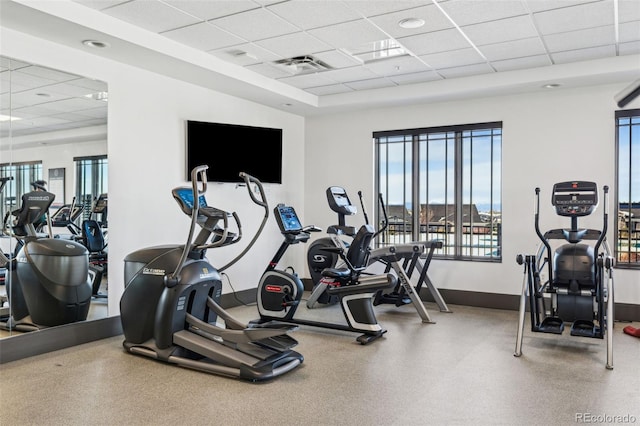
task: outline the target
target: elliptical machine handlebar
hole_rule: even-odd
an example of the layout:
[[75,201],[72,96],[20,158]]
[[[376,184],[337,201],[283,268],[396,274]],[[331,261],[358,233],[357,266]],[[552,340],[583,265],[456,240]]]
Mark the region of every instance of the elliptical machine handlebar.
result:
[[[184,246],[182,254],[175,271],[169,275],[165,275],[164,280],[165,286],[169,288],[175,287],[179,282],[179,276],[185,263],[191,248],[193,237],[198,220],[200,208],[200,195],[206,194],[207,184],[207,179],[206,172],[209,168],[208,165],[200,165],[202,166],[197,166],[191,171],[191,175],[193,199],[193,204],[191,208],[191,224],[187,240]],[[226,217],[225,220],[225,229],[222,241],[227,235]],[[202,189],[198,189],[198,178],[202,181]]]
[[[268,211],[268,204],[266,200],[266,197],[262,183],[256,178],[244,172],[240,172],[239,176],[244,180],[247,186],[249,194],[253,202],[258,205],[267,209]],[[259,191],[260,195],[260,199],[259,200],[251,190],[251,183],[255,184]]]
[[[232,266],[244,256],[253,246],[263,231],[269,216],[269,208],[263,185],[258,179],[244,172],[240,172],[239,176],[244,180],[251,199],[256,205],[261,206],[264,210],[264,215],[261,223],[253,238],[241,253],[225,265],[219,268],[218,271],[222,272]],[[255,184],[258,189],[260,196],[259,198],[254,194],[251,188],[251,184]],[[235,220],[239,222],[238,216],[234,213]]]
[[609,187],[606,185],[603,186],[604,200],[604,211],[603,218],[604,222],[602,231],[594,247],[594,252],[597,254],[602,243],[606,237],[606,233],[608,229],[608,212],[609,208],[608,203],[608,197]]

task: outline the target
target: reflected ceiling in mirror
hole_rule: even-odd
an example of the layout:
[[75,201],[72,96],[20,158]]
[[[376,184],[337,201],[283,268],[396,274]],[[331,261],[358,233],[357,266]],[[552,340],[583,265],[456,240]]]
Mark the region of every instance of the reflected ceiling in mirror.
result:
[[38,134],[47,133],[47,145],[72,142],[76,139],[87,141],[86,128],[104,127],[100,134],[106,135],[107,113],[107,83],[69,73],[0,56],[0,148],[8,149],[10,134],[12,139],[13,149],[33,146],[43,143],[32,136]]

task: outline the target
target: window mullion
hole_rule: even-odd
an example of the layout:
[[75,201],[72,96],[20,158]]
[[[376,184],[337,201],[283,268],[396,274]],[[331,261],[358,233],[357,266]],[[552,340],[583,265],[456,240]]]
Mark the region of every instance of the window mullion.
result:
[[462,257],[463,231],[463,206],[462,202],[463,196],[463,190],[462,186],[463,182],[462,163],[463,152],[462,145],[462,133],[458,131],[455,134],[455,154],[454,163],[455,177],[454,182],[455,186],[454,193],[454,204],[455,218],[454,237],[455,241],[454,248],[454,256],[458,258]]

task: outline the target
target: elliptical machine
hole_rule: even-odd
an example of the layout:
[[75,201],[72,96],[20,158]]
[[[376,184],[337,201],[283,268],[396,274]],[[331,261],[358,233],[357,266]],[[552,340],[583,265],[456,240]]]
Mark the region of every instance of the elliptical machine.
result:
[[[171,193],[183,212],[192,219],[185,245],[160,246],[143,249],[130,254],[125,259],[125,290],[120,302],[121,318],[125,339],[123,346],[127,352],[206,372],[254,381],[270,379],[292,370],[303,362],[303,356],[291,349],[298,342],[287,334],[298,327],[271,322],[259,325],[248,326],[233,317],[219,305],[222,289],[221,277],[217,269],[208,262],[205,256],[207,250],[237,243],[241,237],[241,224],[236,213],[230,213],[207,205],[205,195],[207,186],[206,171],[209,166],[198,166],[191,172],[192,187],[176,188]],[[265,203],[264,190],[258,180],[244,173],[240,175],[245,182],[252,200],[258,204]],[[263,201],[257,200],[251,189],[252,183],[258,187]],[[218,317],[224,319],[225,327],[215,325]],[[233,219],[238,232],[228,230]],[[202,229],[194,239],[197,225]],[[202,181],[202,187],[198,188],[198,180]],[[257,240],[258,232],[250,244]]]
[[276,269],[281,258],[290,245],[307,242],[311,232],[320,230],[312,226],[303,227],[293,207],[280,204],[275,209],[275,216],[284,240],[263,275],[258,286],[257,302],[260,318],[257,323],[274,320],[303,325],[361,333],[356,340],[364,345],[381,337],[386,331],[378,323],[373,310],[372,299],[377,291],[394,286],[397,279],[391,274],[361,277],[361,272],[366,268],[370,250],[369,245],[374,233],[370,226],[363,226],[355,236],[346,254],[339,249],[333,252],[340,256],[346,268],[327,268],[322,271],[321,283],[326,286],[326,295],[339,301],[348,325],[330,323],[294,318],[301,301],[304,290],[303,284],[297,275]]
[[[41,189],[23,194],[21,208],[11,213],[16,219],[7,218],[7,228],[11,236],[19,240],[20,251],[14,256],[0,253],[0,266],[7,269],[8,275],[5,282],[12,315],[1,325],[7,329],[14,329],[18,331],[34,331],[42,328],[60,325],[86,320],[89,311],[91,298],[91,287],[88,277],[88,253],[85,247],[75,241],[55,239],[37,234],[35,227],[54,201],[55,195]],[[50,218],[48,224],[51,231]]]
[[[539,227],[539,200],[540,188],[535,188],[535,202],[534,221],[536,233],[541,241],[536,255],[518,255],[516,260],[519,265],[524,265],[524,274],[522,292],[520,300],[518,331],[514,356],[521,357],[525,317],[528,302],[532,332],[562,334],[566,323],[572,323],[570,335],[602,339],[606,336],[607,353],[606,368],[613,369],[613,308],[614,300],[613,277],[613,260],[606,239],[608,223],[608,187],[604,186],[603,230],[578,228],[578,218],[592,214],[598,203],[598,191],[596,183],[581,181],[555,183],[551,200],[557,215],[571,218],[571,227],[567,229],[553,229],[542,234]],[[565,242],[552,252],[551,240],[559,240]],[[543,284],[541,275],[546,263],[548,278]]]

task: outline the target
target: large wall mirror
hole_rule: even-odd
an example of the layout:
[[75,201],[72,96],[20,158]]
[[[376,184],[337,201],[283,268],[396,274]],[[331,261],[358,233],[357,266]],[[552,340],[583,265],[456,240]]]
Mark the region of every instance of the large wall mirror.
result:
[[[108,185],[107,136],[107,83],[11,58],[0,56],[0,177],[5,184],[0,197],[0,248],[7,258],[15,256],[25,241],[40,241],[34,238],[49,238],[63,242],[72,241],[88,249],[90,261],[87,276],[91,293],[87,299],[89,308],[85,319],[78,321],[67,319],[50,320],[61,325],[98,319],[107,317],[108,279]],[[48,328],[37,323],[34,318],[54,317],[58,314],[35,314],[16,320],[14,313],[25,308],[21,304],[26,295],[18,297],[14,292],[23,288],[18,272],[14,273],[6,268],[0,268],[0,339],[24,335],[32,330]],[[25,239],[32,231],[30,227],[16,228],[17,212],[26,206],[36,211],[27,201],[38,200],[43,197],[23,198],[25,194],[44,189],[46,193],[55,196],[47,213],[50,221],[37,221],[32,225],[36,235],[33,239]],[[58,276],[65,276],[69,281],[77,279],[68,271],[77,270],[75,263],[66,259],[53,262],[58,267],[40,274],[46,277],[63,270]],[[28,291],[33,294],[33,287],[43,283],[30,282]],[[47,264],[33,268],[51,268]],[[34,247],[32,253],[39,253]]]

